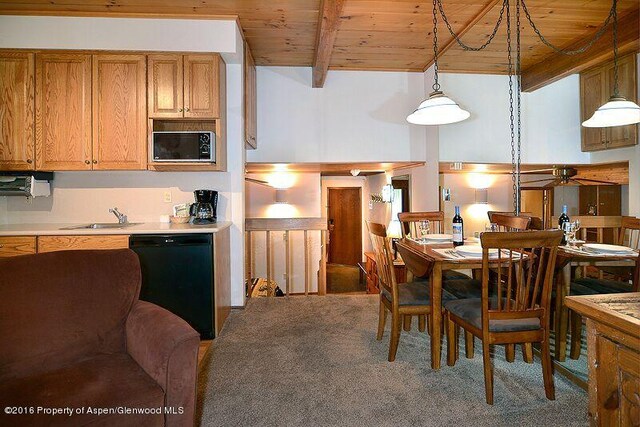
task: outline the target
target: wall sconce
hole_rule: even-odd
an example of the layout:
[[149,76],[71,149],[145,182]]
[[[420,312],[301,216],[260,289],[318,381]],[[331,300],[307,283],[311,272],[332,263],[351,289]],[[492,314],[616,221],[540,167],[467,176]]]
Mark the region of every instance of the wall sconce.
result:
[[276,189],[275,192],[275,203],[280,204],[288,204],[287,191],[284,189]]
[[442,201],[451,201],[451,190],[448,188],[442,188]]
[[479,189],[475,189],[475,203],[478,204],[487,204],[488,202],[488,189],[486,188],[477,188]]

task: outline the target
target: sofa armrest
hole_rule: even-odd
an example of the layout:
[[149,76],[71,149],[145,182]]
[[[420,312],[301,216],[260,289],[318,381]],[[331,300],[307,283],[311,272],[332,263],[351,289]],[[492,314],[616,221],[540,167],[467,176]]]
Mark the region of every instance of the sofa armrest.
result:
[[193,426],[195,413],[196,378],[197,370],[197,357],[199,345],[199,334],[182,319],[170,312],[154,304],[143,301],[136,301],[126,321],[126,338],[127,352],[161,387],[165,393],[165,406],[177,408],[181,406],[184,410],[183,414],[165,415],[166,426]]

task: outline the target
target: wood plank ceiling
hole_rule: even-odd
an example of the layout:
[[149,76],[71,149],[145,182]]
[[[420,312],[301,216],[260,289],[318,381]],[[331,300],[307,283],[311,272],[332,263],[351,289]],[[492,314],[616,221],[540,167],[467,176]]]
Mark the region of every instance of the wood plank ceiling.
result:
[[[206,16],[234,15],[238,18],[257,65],[312,66],[316,57],[316,47],[319,34],[320,11],[324,3],[337,0],[0,0],[0,13],[7,14],[99,15]],[[341,11],[328,67],[334,69],[422,71],[432,63],[432,2],[412,0],[342,0]],[[608,14],[612,0],[527,0],[527,6],[540,30],[554,43],[560,46],[570,46],[596,32]],[[466,52],[455,43],[441,20],[438,28],[440,47],[449,47],[440,59],[440,70],[447,72],[490,73],[504,74],[507,70],[506,39],[504,22],[492,45],[482,52]],[[480,45],[491,31],[498,17],[502,4],[500,0],[443,0],[444,9],[455,31],[466,31],[463,38],[467,44]],[[522,15],[522,72],[553,56],[554,52],[539,41]],[[618,0],[618,15],[620,19],[639,8],[639,0]],[[639,50],[637,41],[628,50]]]

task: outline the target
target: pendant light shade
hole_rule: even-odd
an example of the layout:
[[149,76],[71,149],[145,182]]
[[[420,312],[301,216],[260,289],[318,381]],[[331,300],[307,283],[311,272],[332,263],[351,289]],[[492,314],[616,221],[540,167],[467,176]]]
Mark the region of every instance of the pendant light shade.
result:
[[454,123],[462,121],[470,117],[470,113],[462,108],[454,101],[445,95],[440,91],[435,91],[430,94],[428,99],[424,100],[414,112],[406,118],[409,123],[420,125],[441,125]]
[[638,123],[640,123],[640,106],[632,102],[627,100],[623,97],[614,97],[609,98],[609,101],[597,109],[591,118],[581,123],[585,127],[592,127],[596,128],[628,125]]

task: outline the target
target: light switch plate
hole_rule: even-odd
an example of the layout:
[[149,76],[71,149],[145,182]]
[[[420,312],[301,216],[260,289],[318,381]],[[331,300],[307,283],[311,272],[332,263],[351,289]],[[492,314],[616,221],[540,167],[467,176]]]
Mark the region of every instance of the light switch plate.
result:
[[165,203],[171,203],[172,201],[172,196],[171,191],[165,191],[164,194],[163,198]]

